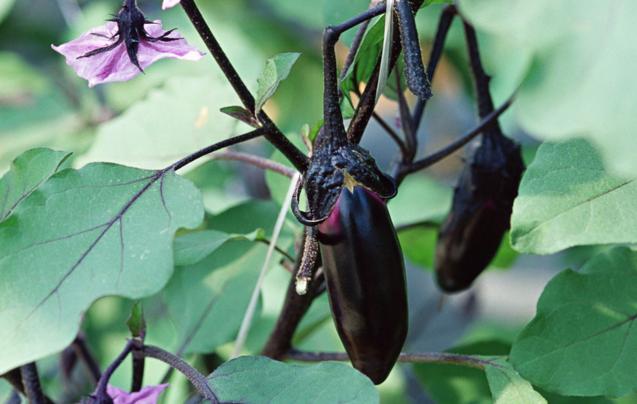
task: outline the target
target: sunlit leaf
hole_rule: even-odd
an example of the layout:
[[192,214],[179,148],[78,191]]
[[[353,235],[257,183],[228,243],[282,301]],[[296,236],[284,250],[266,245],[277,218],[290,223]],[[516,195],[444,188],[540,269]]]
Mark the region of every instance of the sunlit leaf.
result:
[[266,102],[273,96],[281,82],[287,78],[292,68],[298,59],[300,55],[299,53],[281,53],[267,60],[263,71],[257,80],[258,86],[256,94],[255,109],[255,113],[258,113]]
[[540,147],[534,161],[528,168],[521,183],[518,197],[515,202],[513,211],[511,237],[513,247],[520,252],[540,254],[548,254],[579,245],[623,243],[637,243],[637,215],[629,213],[637,210],[637,182],[633,179],[617,178],[606,171],[597,151],[583,140],[575,140],[560,144],[545,144]]
[[547,400],[542,397],[539,393],[535,391],[530,383],[522,378],[505,359],[499,358],[490,359],[494,366],[485,366],[485,371],[487,379],[492,395],[494,404],[546,404]]
[[261,357],[240,357],[224,364],[208,377],[210,386],[222,402],[248,402],[256,404],[263,403],[278,403],[307,402],[309,398],[312,403],[352,403],[371,404],[379,402],[378,393],[371,381],[348,365],[342,363],[326,362],[309,366],[288,364]]
[[603,2],[592,0],[539,1],[509,0],[461,0],[459,9],[478,29],[508,45],[512,59],[522,55],[526,60],[526,76],[516,98],[515,112],[524,129],[543,140],[558,141],[574,138],[585,137],[599,148],[606,164],[616,174],[634,177],[637,173],[637,161],[634,157],[637,141],[634,134],[637,123],[637,115],[633,113],[637,107],[637,83],[634,79],[634,73],[637,69],[637,53],[630,38],[634,38],[637,32],[634,22],[637,17],[637,2],[626,0]]
[[57,151],[42,148],[29,150],[15,159],[10,167],[10,171],[3,176],[0,180],[0,222],[8,217],[18,205],[22,202],[51,176],[67,166],[69,153]]
[[92,164],[79,170],[67,169],[55,175],[22,202],[12,215],[0,225],[0,245],[2,249],[0,260],[0,320],[4,327],[0,328],[0,373],[17,366],[53,353],[67,346],[77,333],[83,312],[99,297],[113,295],[138,298],[156,293],[168,280],[173,270],[173,236],[177,229],[183,227],[194,228],[202,221],[203,211],[200,193],[191,183],[177,176],[173,170],[148,171],[110,164]]
[[626,248],[616,248],[589,261],[579,273],[571,270],[564,271],[551,280],[545,289],[538,303],[536,316],[520,334],[513,346],[510,359],[515,368],[523,377],[539,387],[562,395],[593,396],[599,395],[620,396],[637,390],[637,380],[633,377],[637,372],[637,330],[634,326],[637,314],[637,253]]

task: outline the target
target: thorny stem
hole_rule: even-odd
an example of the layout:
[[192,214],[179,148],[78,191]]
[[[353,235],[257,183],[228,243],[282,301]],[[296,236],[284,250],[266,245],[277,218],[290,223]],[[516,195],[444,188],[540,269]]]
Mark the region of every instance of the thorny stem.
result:
[[177,356],[170,353],[156,346],[144,345],[142,351],[144,355],[161,361],[176,369],[184,375],[204,398],[204,399],[209,400],[214,404],[219,403],[219,400],[208,384],[207,378],[187,363]]
[[428,167],[436,163],[445,158],[457,150],[465,145],[474,138],[483,132],[487,128],[491,126],[499,117],[503,113],[509,108],[513,101],[514,96],[511,96],[507,101],[498,108],[489,114],[475,127],[463,135],[457,140],[439,151],[427,157],[417,161],[409,166],[404,168],[399,172],[397,180],[399,182],[407,175]]
[[249,164],[262,169],[272,171],[287,177],[291,179],[296,171],[284,165],[268,159],[258,156],[252,154],[234,151],[226,151],[222,152],[218,152],[211,155],[210,158],[214,160],[225,160],[238,161]]
[[[198,8],[193,0],[182,0],[180,3],[192,23],[228,80],[239,97],[245,108],[254,113],[255,107],[255,100],[236,70],[231,63],[210,29]],[[258,118],[266,130],[263,136],[282,152],[299,171],[304,172],[308,164],[308,159],[299,149],[295,147],[275,125],[265,112],[261,111],[258,114]]]
[[32,362],[20,367],[20,373],[26,397],[28,398],[30,404],[46,404],[47,402],[41,387],[37,368],[35,363]]
[[[481,359],[474,356],[441,352],[426,352],[424,353],[400,353],[398,360],[399,362],[444,364],[470,367],[479,369],[483,369],[488,366],[501,367],[496,363],[486,359]],[[287,353],[286,357],[293,360],[310,362],[331,361],[349,361],[347,354],[338,352],[308,352],[295,350],[291,350]]]
[[101,402],[101,398],[108,397],[107,389],[109,381],[115,371],[120,366],[131,351],[134,341],[132,340],[128,340],[123,350],[107,368],[101,376],[95,391],[92,396],[97,399],[98,402]]
[[97,363],[97,362],[91,353],[86,343],[85,339],[82,335],[78,335],[74,341],[73,340],[72,346],[76,354],[82,361],[86,366],[94,382],[97,384],[101,376],[101,372]]

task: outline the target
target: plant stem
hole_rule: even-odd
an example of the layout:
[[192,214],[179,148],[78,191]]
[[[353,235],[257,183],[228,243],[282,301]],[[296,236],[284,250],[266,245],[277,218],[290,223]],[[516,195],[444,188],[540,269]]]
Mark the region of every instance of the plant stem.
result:
[[[494,104],[490,93],[489,86],[490,78],[484,70],[480,57],[479,47],[475,30],[470,24],[463,20],[465,35],[471,70],[474,80],[479,116],[483,118],[493,112],[494,108]],[[496,119],[488,129],[496,135],[502,135],[499,124]]]
[[265,135],[265,128],[259,128],[250,132],[227,139],[199,150],[187,156],[164,169],[164,171],[173,170],[178,170],[202,157],[226,147],[227,147],[253,139]]
[[72,344],[74,350],[77,356],[83,361],[87,368],[94,382],[97,384],[101,376],[101,372],[97,363],[87,346],[86,341],[82,335],[78,335]]
[[41,386],[37,368],[35,363],[32,362],[20,367],[20,373],[26,396],[28,399],[30,404],[46,404],[47,400],[44,395]]
[[132,371],[131,392],[136,392],[140,391],[143,386],[143,381],[145,369],[145,358],[143,352],[143,340],[139,339],[133,344],[132,353]]
[[268,159],[258,156],[252,154],[234,151],[226,151],[222,152],[218,152],[211,155],[210,158],[214,160],[225,160],[238,161],[246,163],[262,169],[272,171],[287,177],[291,179],[296,171],[284,165]]
[[123,350],[115,359],[106,369],[99,379],[97,387],[95,391],[92,396],[99,402],[108,396],[107,389],[109,381],[116,369],[120,366],[131,351],[132,350],[133,340],[128,340]]
[[[429,60],[427,68],[427,75],[430,82],[433,82],[435,72],[440,60],[444,49],[444,45],[452,22],[457,12],[456,8],[452,5],[445,8],[441,14],[432,48],[429,56]],[[419,97],[418,101],[414,109],[413,116],[416,131],[416,133],[420,125],[428,100],[427,98]]]
[[396,144],[399,148],[402,154],[407,152],[405,144],[397,133],[381,116],[374,112],[373,115],[374,120],[379,124]]
[[[226,77],[239,97],[245,108],[254,113],[255,107],[255,100],[236,70],[231,63],[210,29],[197,6],[193,0],[182,0],[180,3],[190,20]],[[264,111],[259,111],[258,118],[266,130],[263,136],[282,152],[299,171],[304,172],[308,164],[308,160],[306,156],[288,140],[267,115]]]
[[219,400],[208,384],[207,378],[180,358],[158,347],[148,345],[144,345],[142,353],[147,357],[150,357],[161,361],[169,365],[183,374],[206,400],[209,400],[213,403],[219,403]]
[[457,150],[465,145],[474,138],[483,132],[487,128],[491,126],[498,118],[498,117],[508,109],[512,103],[514,96],[511,96],[507,101],[498,108],[489,114],[475,127],[463,135],[457,140],[439,151],[427,157],[417,161],[409,166],[402,169],[397,176],[397,181],[400,182],[407,175],[414,172],[428,167],[436,163],[445,158]]
[[[486,359],[482,359],[474,356],[440,352],[426,352],[424,353],[400,353],[398,360],[399,362],[418,363],[428,363],[454,365],[483,369],[487,366],[493,366],[500,367],[495,363]],[[299,361],[310,362],[335,361],[349,361],[347,354],[338,352],[308,352],[295,350],[291,350],[287,353],[286,358]]]
[[[296,279],[294,275],[297,274],[301,265],[304,252],[300,251],[297,255],[297,258],[287,291],[283,306],[279,315],[275,326],[262,350],[261,354],[274,359],[282,359],[292,346],[292,339],[297,327],[317,295],[316,291],[320,288],[324,280],[324,276],[321,274],[315,277],[308,285],[307,293],[299,295],[296,288]],[[314,264],[314,268],[309,272],[315,273],[321,264],[320,256]],[[305,238],[300,245],[305,246]]]

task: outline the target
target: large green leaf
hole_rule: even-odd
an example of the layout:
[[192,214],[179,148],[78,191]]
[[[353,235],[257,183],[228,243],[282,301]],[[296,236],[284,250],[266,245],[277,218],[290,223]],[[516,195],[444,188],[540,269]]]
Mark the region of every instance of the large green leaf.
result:
[[77,333],[82,314],[92,302],[102,296],[115,295],[138,298],[155,293],[167,282],[173,270],[172,242],[175,231],[181,227],[195,227],[202,221],[203,211],[200,193],[191,183],[179,177],[172,171],[148,171],[110,164],[92,164],[79,170],[67,169],[53,176],[35,192],[25,199],[9,218],[0,224],[0,324],[0,352],[0,373],[22,364],[56,352],[70,343]]
[[516,114],[522,126],[533,135],[546,140],[556,141],[585,136],[599,147],[606,163],[616,174],[634,177],[637,173],[637,161],[634,157],[637,141],[634,135],[637,124],[636,103],[637,83],[634,79],[634,73],[637,69],[637,54],[633,41],[637,33],[634,22],[637,17],[637,2],[630,0],[603,2],[592,0],[568,0],[556,2],[552,0],[527,1],[521,0],[461,0],[461,12],[481,31],[507,44],[513,58],[525,53],[528,72],[516,100]]
[[492,395],[494,404],[546,404],[547,400],[534,390],[530,383],[522,378],[505,359],[499,358],[491,359],[493,366],[486,366],[485,371],[487,379]]
[[196,77],[176,77],[168,81],[163,88],[151,91],[148,97],[129,108],[121,115],[99,127],[94,144],[85,156],[78,158],[80,164],[97,161],[106,161],[146,168],[156,168],[164,166],[198,149],[227,138],[239,131],[248,131],[249,127],[218,111],[235,101],[235,95],[230,88],[221,77],[194,76]]
[[286,364],[263,357],[240,357],[224,364],[209,376],[209,384],[222,402],[248,402],[253,404],[264,403],[297,403],[310,401],[314,403],[352,403],[371,404],[379,402],[378,392],[370,380],[349,366],[342,363],[326,362],[310,366]]
[[612,176],[606,172],[598,154],[588,143],[582,140],[575,140],[560,144],[545,144],[540,147],[534,160],[525,173],[513,208],[511,239],[515,249],[525,253],[548,254],[578,245],[622,243],[637,243],[637,215],[628,213],[637,210],[637,183],[632,179],[624,179]]
[[2,221],[10,215],[14,209],[51,176],[65,167],[71,153],[50,150],[50,149],[41,148],[30,150],[17,157],[12,163],[10,171],[3,176],[0,180],[0,221]]
[[15,1],[16,0],[0,0],[0,23],[9,12]]
[[176,349],[179,353],[206,353],[214,351],[217,347],[235,339],[265,256],[266,246],[243,240],[227,242],[196,264],[177,268],[174,275],[162,293],[161,299],[175,328],[177,344]]
[[253,241],[264,238],[262,232],[258,230],[250,234],[232,234],[211,230],[195,232],[186,234],[175,239],[174,248],[176,266],[184,266],[196,264],[217,250],[228,241],[235,240],[244,240]]
[[255,113],[258,113],[266,102],[273,96],[281,82],[287,78],[293,66],[301,54],[289,52],[291,53],[281,53],[267,60],[264,68],[260,76],[257,80],[258,86],[256,94],[255,107]]
[[589,261],[580,273],[567,270],[556,276],[547,286],[538,303],[536,316],[520,334],[511,351],[511,361],[517,371],[532,383],[549,391],[565,395],[590,396],[598,395],[621,396],[637,389],[637,380],[634,376],[637,372],[637,330],[634,326],[637,314],[637,253],[626,248],[616,248]]

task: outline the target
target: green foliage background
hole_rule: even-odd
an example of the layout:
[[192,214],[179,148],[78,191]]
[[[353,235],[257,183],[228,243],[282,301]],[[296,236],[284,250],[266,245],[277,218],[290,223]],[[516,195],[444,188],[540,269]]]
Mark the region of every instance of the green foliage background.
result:
[[[514,207],[511,231],[491,266],[503,271],[488,271],[472,291],[443,302],[431,279],[437,226],[447,213],[461,160],[457,154],[431,170],[408,178],[389,207],[396,226],[427,222],[398,233],[408,264],[411,328],[405,351],[448,350],[489,361],[483,370],[432,364],[398,365],[388,380],[377,388],[346,364],[288,365],[253,356],[227,362],[261,265],[273,224],[289,182],[283,177],[230,163],[203,159],[178,174],[156,171],[193,151],[251,128],[218,110],[240,103],[210,56],[197,63],[162,61],[132,81],[89,89],[49,47],[69,40],[105,20],[119,6],[119,0],[0,0],[0,207],[0,373],[37,359],[48,395],[71,401],[92,391],[91,381],[80,366],[65,383],[57,372],[58,355],[81,330],[102,367],[113,361],[129,334],[125,323],[135,299],[141,300],[148,329],[147,341],[179,354],[206,374],[225,400],[300,402],[311,396],[313,401],[483,403],[636,403],[637,309],[637,267],[636,160],[637,54],[634,44],[637,3],[632,0],[586,1],[459,0],[459,10],[477,29],[496,104],[518,91],[513,109],[502,120],[508,134],[522,142],[529,165]],[[301,134],[320,123],[322,106],[321,28],[349,18],[367,7],[368,0],[238,0],[198,2],[215,33],[251,91],[264,99],[264,108],[295,144],[302,145]],[[453,24],[420,138],[424,155],[444,145],[475,122],[461,26]],[[257,356],[276,320],[290,278],[278,254],[266,279],[244,354]],[[324,295],[315,302],[295,335],[295,348],[320,351],[342,351]],[[139,1],[151,19],[161,18],[166,26],[177,27],[192,45],[205,49],[179,7],[162,13],[159,0]],[[395,156],[395,146],[372,124],[363,143],[386,169]],[[432,1],[416,16],[424,50],[429,49],[443,1]],[[355,70],[364,77],[382,39],[381,19],[369,31]],[[278,246],[291,256],[302,227],[288,214]],[[163,401],[182,403],[193,393],[183,378],[173,376]],[[283,162],[283,158],[264,142],[258,140],[238,148]],[[531,278],[541,288],[554,274],[539,299],[514,295]],[[377,111],[391,123],[398,113],[389,88]],[[144,383],[157,385],[167,368],[148,360]],[[478,310],[496,294],[498,305],[523,307],[507,315]],[[128,389],[131,365],[126,361],[111,382]],[[345,34],[336,53],[342,61],[354,32]],[[11,394],[8,385],[0,378],[0,402]]]

